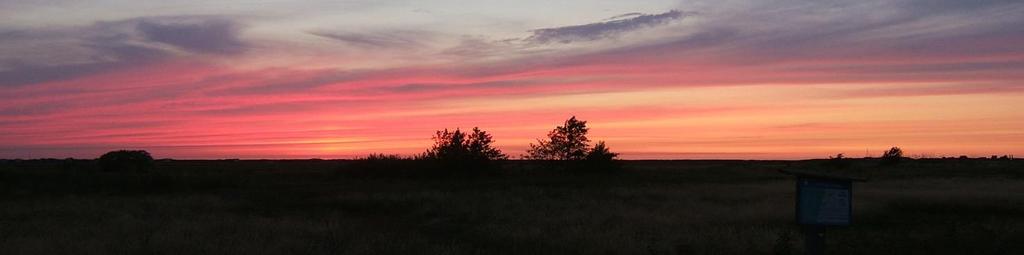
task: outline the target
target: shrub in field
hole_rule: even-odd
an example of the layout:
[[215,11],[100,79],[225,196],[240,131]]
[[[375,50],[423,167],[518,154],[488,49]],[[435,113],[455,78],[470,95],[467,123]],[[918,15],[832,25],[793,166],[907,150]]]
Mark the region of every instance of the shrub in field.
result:
[[881,164],[886,165],[894,165],[899,163],[903,158],[903,150],[898,147],[893,147],[883,153],[881,157]]
[[418,170],[424,167],[422,163],[418,162],[410,157],[404,157],[394,154],[371,154],[365,157],[355,159],[352,164],[342,168],[338,173],[346,176],[363,177],[397,177],[410,175],[411,172]]
[[475,127],[471,133],[462,132],[459,128],[451,132],[447,129],[437,131],[433,139],[435,142],[433,146],[421,155],[420,159],[436,164],[437,170],[452,171],[462,171],[483,170],[490,169],[494,167],[493,161],[505,160],[509,157],[493,146],[494,141],[492,135]]
[[98,161],[102,170],[107,171],[113,171],[118,172],[127,171],[144,172],[149,170],[152,166],[154,160],[148,152],[143,150],[119,150],[106,153],[99,158]]
[[610,151],[610,150],[606,145],[604,141],[598,141],[594,147],[590,149],[585,158],[585,169],[588,169],[596,171],[604,170],[606,171],[619,169],[619,165],[616,159],[619,154]]
[[373,153],[364,158],[360,158],[359,160],[370,161],[378,161],[382,162],[391,161],[404,160],[408,158],[404,158],[399,155],[395,154],[385,154],[381,153],[379,154]]
[[850,159],[846,158],[843,153],[840,153],[835,156],[829,156],[829,159],[826,164],[829,167],[840,169],[845,169],[850,167],[851,163],[852,163]]
[[615,159],[618,155],[618,153],[614,153],[609,150],[604,141],[599,141],[588,153],[584,159],[588,161],[602,162],[611,161]]
[[586,126],[586,121],[577,120],[574,116],[565,121],[563,125],[557,127],[548,133],[547,140],[537,140],[537,144],[530,144],[530,148],[527,152],[526,158],[537,160],[582,160],[587,156],[590,139],[586,136],[589,130]]
[[446,129],[437,131],[433,139],[435,141],[434,145],[423,154],[422,159],[453,161],[476,161],[503,160],[509,158],[498,149],[493,147],[493,137],[485,131],[483,131],[478,128],[474,128],[472,132],[468,134],[458,129],[451,131]]
[[560,165],[566,168],[578,170],[586,170],[611,169],[616,165],[614,161],[618,154],[610,151],[602,140],[593,147],[589,146],[590,139],[586,136],[589,130],[586,126],[586,121],[577,120],[574,115],[562,125],[549,132],[546,140],[537,139],[537,144],[531,144],[524,158],[534,160],[548,161],[555,165]]

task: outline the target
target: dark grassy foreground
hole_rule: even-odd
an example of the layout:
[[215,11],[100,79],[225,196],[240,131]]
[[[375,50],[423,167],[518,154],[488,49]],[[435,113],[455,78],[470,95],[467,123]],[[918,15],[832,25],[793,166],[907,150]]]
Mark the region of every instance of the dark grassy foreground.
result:
[[[0,161],[0,254],[797,254],[802,252],[802,237],[793,222],[793,179],[775,170],[824,168],[823,161],[626,161],[624,172],[611,174],[572,174],[533,169],[530,163],[511,161],[503,172],[471,178],[390,177],[351,170],[352,161],[160,161],[150,174],[96,172],[92,161]],[[892,167],[877,167],[874,161],[857,161],[848,172],[872,178],[870,182],[855,184],[854,226],[827,232],[830,254],[1024,254],[1024,162],[989,160],[919,160]]]

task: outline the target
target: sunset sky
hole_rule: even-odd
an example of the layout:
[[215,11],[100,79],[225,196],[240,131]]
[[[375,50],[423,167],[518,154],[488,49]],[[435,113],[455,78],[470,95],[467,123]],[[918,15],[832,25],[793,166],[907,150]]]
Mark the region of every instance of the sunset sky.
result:
[[0,158],[93,158],[113,149],[146,149],[158,158],[351,158],[373,153],[414,154],[429,147],[434,130],[479,127],[494,134],[497,146],[513,157],[572,115],[588,121],[592,140],[603,140],[626,159],[683,158],[792,159],[874,155],[891,146],[901,146],[909,156],[1024,155],[1024,1],[907,0],[817,1],[578,1],[432,1],[146,1],[0,0]]

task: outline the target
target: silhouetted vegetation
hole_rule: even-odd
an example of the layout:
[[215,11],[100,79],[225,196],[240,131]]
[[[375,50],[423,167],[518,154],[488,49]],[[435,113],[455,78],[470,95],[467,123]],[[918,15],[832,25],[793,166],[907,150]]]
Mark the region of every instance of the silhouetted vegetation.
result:
[[881,154],[881,159],[880,163],[884,165],[895,165],[900,163],[903,159],[903,150],[898,147],[893,147]]
[[493,146],[494,141],[492,135],[478,128],[474,128],[471,133],[462,132],[459,128],[452,131],[447,129],[437,131],[433,137],[434,143],[427,151],[414,157],[403,157],[398,155],[372,154],[364,158],[356,159],[351,167],[340,172],[349,176],[378,177],[406,177],[471,176],[490,172],[497,169],[500,165],[497,161],[507,160],[509,157]]
[[454,131],[450,131],[446,129],[437,131],[433,138],[435,144],[423,154],[423,159],[431,160],[450,161],[480,161],[503,160],[508,159],[508,156],[504,154],[498,149],[493,147],[493,137],[485,131],[483,131],[475,127],[469,135],[458,129]]
[[110,171],[121,172],[125,171],[144,172],[149,170],[153,163],[153,159],[147,151],[141,150],[116,150],[104,154],[98,159],[101,169],[105,171]]
[[435,164],[433,171],[456,172],[475,172],[490,170],[496,167],[493,161],[504,160],[508,159],[508,156],[504,154],[498,149],[493,147],[494,140],[490,134],[475,127],[472,132],[468,134],[458,129],[451,131],[446,129],[437,131],[433,137],[434,143],[432,147],[422,154],[421,159],[429,162]]
[[584,169],[592,171],[611,171],[619,169],[619,163],[616,159],[619,153],[613,153],[606,145],[604,141],[599,141],[589,151],[584,159]]
[[835,156],[829,156],[829,159],[826,164],[830,167],[832,168],[841,169],[848,169],[851,164],[851,160],[845,157],[844,153],[840,153]]
[[584,160],[590,161],[601,162],[606,162],[614,160],[618,155],[618,153],[614,153],[609,150],[604,141],[600,141],[590,150]]
[[589,130],[586,126],[586,121],[577,120],[574,115],[562,125],[549,132],[546,140],[537,139],[537,144],[531,143],[525,159],[547,161],[552,165],[571,170],[591,171],[616,169],[615,159],[619,155],[610,151],[603,141],[599,141],[594,147],[589,146],[590,139],[586,136]]
[[384,154],[371,154],[365,157],[355,159],[349,164],[345,164],[338,170],[338,174],[343,176],[354,177],[406,177],[421,174],[425,169],[424,165],[411,157],[405,157],[394,154]]
[[590,139],[586,136],[589,130],[586,126],[586,121],[577,120],[574,115],[562,125],[549,132],[546,140],[537,139],[537,144],[530,144],[530,148],[527,152],[526,158],[534,160],[583,160],[587,156]]
[[401,160],[409,160],[410,158],[403,157],[397,154],[372,153],[365,157],[357,160],[376,162],[396,161]]

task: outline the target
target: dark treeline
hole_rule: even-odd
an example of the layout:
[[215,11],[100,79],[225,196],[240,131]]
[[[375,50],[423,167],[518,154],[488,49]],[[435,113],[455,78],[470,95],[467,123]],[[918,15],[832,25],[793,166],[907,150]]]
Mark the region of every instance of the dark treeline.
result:
[[[353,160],[353,164],[342,167],[344,174],[374,176],[474,176],[494,174],[511,157],[494,146],[495,139],[493,135],[475,126],[471,131],[464,131],[458,128],[439,130],[433,135],[434,144],[422,153],[411,156],[377,153]],[[617,153],[612,152],[602,140],[592,145],[587,133],[586,121],[582,121],[573,116],[547,134],[546,138],[537,140],[537,144],[531,144],[527,155],[521,155],[520,158],[536,162],[545,169],[555,169],[582,172],[604,172],[618,170]],[[106,172],[147,173],[153,168],[154,158],[145,150],[115,150],[107,153],[98,158],[95,163],[80,160],[66,159],[63,164],[65,169],[92,169]]]
[[[354,160],[341,160],[352,163],[339,167],[339,174],[351,176],[377,176],[382,177],[409,176],[481,176],[498,174],[511,157],[494,146],[495,139],[491,134],[475,126],[471,131],[464,131],[459,128],[439,130],[432,137],[434,144],[422,153],[410,156],[403,156],[395,154],[374,153]],[[529,162],[530,168],[578,173],[616,172],[622,169],[617,153],[611,151],[604,141],[593,142],[588,136],[587,122],[572,116],[535,143],[530,143],[526,154],[518,156],[522,162]],[[147,173],[153,168],[155,160],[146,150],[116,150],[104,154],[94,161],[70,159],[45,159],[41,161],[59,161],[62,169],[80,169],[113,172]],[[904,151],[898,147],[891,147],[878,158],[851,159],[841,153],[830,157],[821,164],[824,169],[839,170],[850,170],[855,165],[866,166],[864,163],[853,164],[857,162],[874,162],[872,166],[889,167],[914,159],[904,156]],[[1012,155],[994,156],[977,158],[983,160],[1014,160]],[[967,156],[940,159],[969,160]],[[1,160],[5,162],[18,162],[21,160]],[[915,160],[935,160],[923,157]],[[229,159],[220,161],[238,161]]]
[[[385,175],[389,174],[412,175],[474,176],[492,174],[501,168],[501,162],[508,160],[509,156],[493,146],[494,140],[493,136],[475,126],[471,131],[467,132],[457,128],[453,130],[446,129],[437,131],[433,137],[434,144],[424,152],[418,155],[407,157],[385,154],[372,154],[362,159],[350,170],[363,175]],[[592,145],[587,135],[589,130],[585,122],[573,116],[549,132],[545,138],[537,140],[536,144],[531,143],[526,155],[520,155],[522,159],[538,162],[540,166],[547,169],[580,172],[608,172],[618,170],[617,153],[611,152],[603,140]]]

